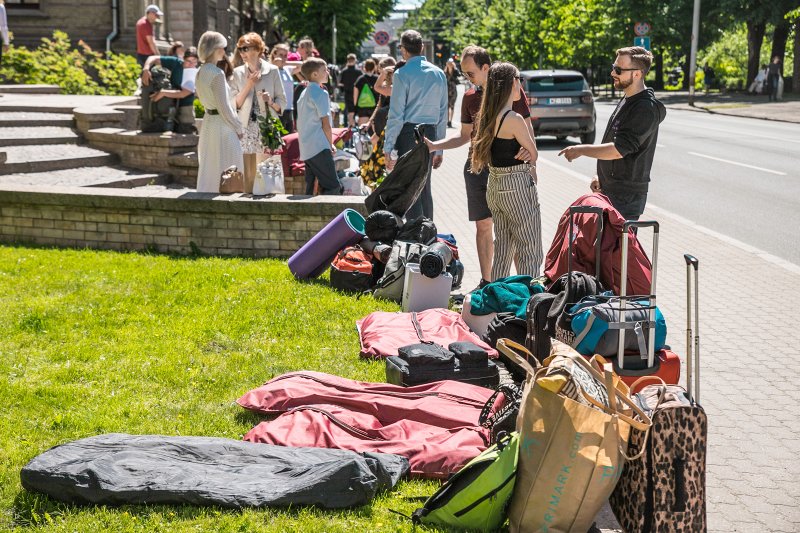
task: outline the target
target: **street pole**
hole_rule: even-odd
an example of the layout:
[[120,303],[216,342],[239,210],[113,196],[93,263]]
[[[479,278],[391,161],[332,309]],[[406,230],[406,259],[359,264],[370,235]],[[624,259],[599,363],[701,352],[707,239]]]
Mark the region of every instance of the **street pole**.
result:
[[455,13],[454,4],[454,0],[451,0],[450,5],[450,38],[449,49],[451,58],[454,54],[454,17]]
[[689,73],[689,95],[688,102],[690,106],[694,106],[695,81],[696,73],[696,67],[698,40],[699,28],[700,6],[701,0],[694,0],[694,6],[692,28]]
[[333,16],[332,29],[332,62],[335,66],[336,62],[337,42],[337,30],[336,19],[336,15],[334,12]]

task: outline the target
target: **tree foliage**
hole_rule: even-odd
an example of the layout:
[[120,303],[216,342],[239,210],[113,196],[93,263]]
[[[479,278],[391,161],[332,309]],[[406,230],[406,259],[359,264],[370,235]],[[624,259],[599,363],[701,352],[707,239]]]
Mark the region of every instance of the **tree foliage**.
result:
[[333,19],[336,14],[337,32],[337,60],[358,48],[363,40],[372,32],[376,22],[385,18],[395,4],[394,0],[275,0],[271,2],[281,27],[291,39],[298,40],[305,36],[310,36],[323,57],[330,59],[332,55]]

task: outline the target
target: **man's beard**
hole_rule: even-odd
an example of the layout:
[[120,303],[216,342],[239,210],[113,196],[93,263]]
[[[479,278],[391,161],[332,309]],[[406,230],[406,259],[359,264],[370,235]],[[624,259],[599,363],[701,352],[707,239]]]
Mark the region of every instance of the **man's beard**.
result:
[[630,77],[627,82],[623,81],[622,78],[616,79],[612,78],[614,85],[615,89],[621,89],[623,90],[632,85],[633,81],[632,77]]

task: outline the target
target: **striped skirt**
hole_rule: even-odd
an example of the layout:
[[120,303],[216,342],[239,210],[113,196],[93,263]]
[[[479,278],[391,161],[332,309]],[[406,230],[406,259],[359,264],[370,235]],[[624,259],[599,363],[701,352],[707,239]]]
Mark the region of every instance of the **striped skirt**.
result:
[[540,209],[536,184],[531,174],[531,167],[528,163],[509,167],[489,167],[489,180],[487,190],[487,201],[492,214],[495,235],[494,242],[494,254],[491,277],[492,281],[509,276],[512,262],[516,264],[517,274],[539,277],[543,260]]

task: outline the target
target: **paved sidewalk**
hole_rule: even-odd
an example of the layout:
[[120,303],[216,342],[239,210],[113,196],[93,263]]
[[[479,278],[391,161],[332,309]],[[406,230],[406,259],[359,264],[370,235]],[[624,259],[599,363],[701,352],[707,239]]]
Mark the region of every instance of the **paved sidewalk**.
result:
[[[661,224],[657,294],[660,306],[669,324],[668,343],[680,354],[685,354],[685,265],[682,255],[688,251],[700,259],[701,367],[701,403],[708,413],[710,430],[708,455],[707,496],[710,532],[800,532],[800,462],[796,459],[800,451],[800,423],[794,406],[800,401],[800,367],[797,363],[797,337],[789,304],[800,300],[800,268],[769,262],[756,249],[741,247],[648,204],[644,217],[658,220]],[[465,148],[446,152],[443,166],[433,174],[435,221],[440,231],[456,234],[466,273],[463,287],[468,291],[480,278],[474,244],[474,223],[468,223],[462,171],[467,152]],[[539,164],[539,188],[545,249],[549,249],[559,217],[572,201],[588,191],[588,184],[552,163]],[[598,524],[606,530],[619,526],[606,517]],[[643,232],[644,249],[651,250],[648,232]]]
[[680,109],[712,114],[716,114],[785,122],[800,123],[800,95],[785,92],[782,100],[777,102],[769,102],[767,95],[752,95],[741,93],[712,93],[708,95],[701,92],[696,93],[695,107],[688,105],[688,92],[681,91],[679,92],[658,92],[657,97],[669,108]]

